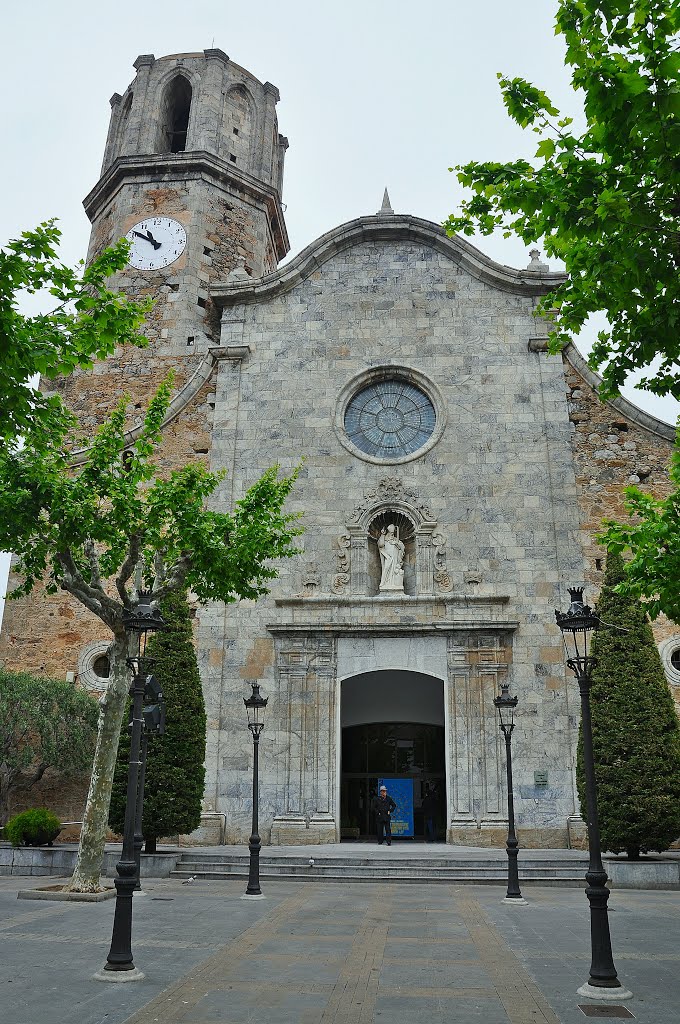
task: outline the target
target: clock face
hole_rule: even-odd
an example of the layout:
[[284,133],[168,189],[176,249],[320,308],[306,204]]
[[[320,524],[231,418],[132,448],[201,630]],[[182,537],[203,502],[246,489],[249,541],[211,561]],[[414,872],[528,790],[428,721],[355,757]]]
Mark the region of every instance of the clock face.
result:
[[184,251],[187,239],[184,227],[176,220],[165,217],[152,217],[135,224],[128,232],[126,237],[130,243],[129,265],[137,269],[146,271],[161,269],[173,263]]

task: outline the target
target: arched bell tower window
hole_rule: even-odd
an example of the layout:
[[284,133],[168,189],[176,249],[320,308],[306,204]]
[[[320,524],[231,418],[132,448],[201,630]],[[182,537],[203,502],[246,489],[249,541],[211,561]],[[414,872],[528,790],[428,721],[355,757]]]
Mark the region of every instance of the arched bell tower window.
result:
[[164,153],[173,153],[185,151],[187,143],[187,136],[192,96],[192,87],[184,75],[178,75],[167,85],[161,110],[159,152]]

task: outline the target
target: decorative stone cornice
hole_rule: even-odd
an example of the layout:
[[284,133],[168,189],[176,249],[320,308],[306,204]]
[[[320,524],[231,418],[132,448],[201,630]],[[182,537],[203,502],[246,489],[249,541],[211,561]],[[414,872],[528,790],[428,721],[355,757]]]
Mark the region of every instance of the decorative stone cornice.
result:
[[[632,423],[672,443],[676,432],[675,427],[651,415],[623,397],[619,397],[608,400],[606,404],[610,406]],[[601,376],[591,370],[586,360],[574,345],[570,344],[563,349],[563,355],[571,366],[596,393],[602,381]]]
[[[339,636],[354,635],[369,635],[378,636],[403,635],[406,628],[409,635],[438,635],[455,633],[464,630],[514,632],[519,626],[519,621],[508,614],[509,597],[504,595],[491,596],[451,595],[444,597],[424,596],[420,597],[404,595],[373,597],[327,595],[323,596],[284,598],[275,600],[276,608],[291,615],[289,620],[269,623],[266,628],[272,634],[307,634],[315,632]],[[408,616],[408,627],[404,625],[402,618],[405,612]]]
[[170,178],[192,176],[205,177],[219,184],[236,189],[266,204],[272,227],[272,233],[278,261],[284,258],[290,247],[278,190],[207,151],[185,151],[180,153],[118,157],[106,171],[82,202],[88,218],[93,222],[113,193],[128,179],[144,178],[151,182],[165,181]]
[[282,269],[246,284],[227,282],[212,287],[211,298],[219,305],[253,302],[283,294],[318,270],[325,262],[337,254],[365,242],[413,242],[429,246],[442,253],[477,279],[503,291],[530,296],[540,296],[550,291],[566,279],[563,273],[518,270],[496,263],[460,236],[449,237],[438,224],[413,216],[382,213],[378,215],[359,218],[346,223],[321,236]]

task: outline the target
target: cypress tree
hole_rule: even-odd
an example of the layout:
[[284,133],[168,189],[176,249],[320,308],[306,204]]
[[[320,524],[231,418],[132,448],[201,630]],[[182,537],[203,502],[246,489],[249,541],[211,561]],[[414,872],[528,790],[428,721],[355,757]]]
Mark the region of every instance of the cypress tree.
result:
[[[680,725],[645,608],[638,599],[617,593],[614,587],[624,579],[624,564],[620,555],[609,552],[607,561],[604,584],[596,607],[602,623],[593,637],[592,654],[598,659],[592,675],[591,703],[596,784],[602,848],[618,854],[624,850],[629,858],[638,858],[641,852],[666,850],[680,835]],[[582,743],[580,734],[577,761],[577,789],[582,808],[586,806]]]
[[[190,613],[186,594],[174,593],[161,602],[161,610],[168,628],[149,637],[147,653],[156,660],[153,672],[163,691],[166,707],[165,735],[149,737],[146,767],[143,831],[146,852],[155,852],[157,837],[190,832],[199,826],[205,777],[206,715],[192,632]],[[109,817],[110,828],[119,833],[123,830],[130,745],[129,723],[130,715],[128,703],[120,739]]]

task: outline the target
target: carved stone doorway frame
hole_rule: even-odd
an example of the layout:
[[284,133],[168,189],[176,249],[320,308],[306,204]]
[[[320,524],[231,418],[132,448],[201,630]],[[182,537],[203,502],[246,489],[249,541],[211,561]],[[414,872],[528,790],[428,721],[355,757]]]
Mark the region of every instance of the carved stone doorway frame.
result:
[[[443,678],[444,692],[447,807],[447,842],[482,846],[499,841],[507,817],[501,744],[493,700],[512,665],[512,634],[518,623],[442,623],[431,625],[405,627],[280,624],[268,626],[275,639],[276,665],[276,693],[271,708],[277,719],[271,726],[277,730],[277,811],[272,826],[271,841],[274,846],[340,842],[340,697],[342,680],[357,673],[338,666],[338,640],[348,640],[358,649],[377,651],[386,641],[395,649],[424,643],[432,651],[436,644],[439,669],[423,673]],[[372,659],[368,652],[361,665],[364,672],[391,669],[422,670],[396,657],[390,664],[381,653]]]

